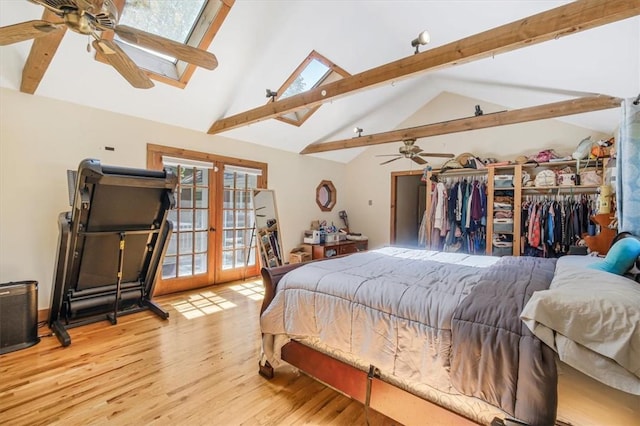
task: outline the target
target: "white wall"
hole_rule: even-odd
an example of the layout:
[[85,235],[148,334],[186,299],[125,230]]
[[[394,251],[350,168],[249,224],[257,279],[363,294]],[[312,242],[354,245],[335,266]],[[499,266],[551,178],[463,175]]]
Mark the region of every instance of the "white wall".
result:
[[[537,121],[419,139],[416,143],[426,152],[449,152],[457,155],[466,152],[482,157],[494,157],[500,160],[513,160],[520,155],[531,155],[545,148],[553,148],[561,155],[569,155],[583,138],[590,136],[596,141],[606,136],[586,129],[562,122],[556,119]],[[404,158],[385,165],[379,165],[385,158],[376,158],[375,155],[396,153],[401,144],[399,142],[373,146],[362,153],[348,164],[346,179],[348,183],[349,198],[347,207],[350,218],[350,228],[369,236],[369,249],[389,244],[390,239],[391,171],[416,170],[422,168],[415,163]],[[444,92],[425,105],[396,128],[405,128],[473,116],[475,105],[479,104],[485,114],[504,110],[508,108],[450,93]],[[435,158],[427,159],[435,169],[440,167],[445,160]],[[368,205],[370,199],[372,206]]]
[[[97,158],[104,164],[144,168],[146,164],[146,143],[178,147],[268,163],[268,187],[275,189],[285,253],[300,243],[303,230],[308,229],[311,219],[321,219],[341,223],[337,212],[345,208],[346,200],[345,164],[339,163],[262,147],[219,136],[215,136],[64,102],[2,89],[0,93],[0,282],[34,280],[39,281],[39,310],[49,306],[58,236],[57,220],[60,212],[69,211],[66,169],[75,169],[83,158]],[[332,180],[337,190],[337,204],[331,213],[322,213],[315,202],[315,189],[322,179]],[[104,146],[115,146],[115,152],[104,151]]]
[[[300,243],[302,234],[312,219],[322,219],[341,227],[338,211],[347,209],[351,230],[368,235],[370,249],[389,243],[390,215],[390,175],[392,171],[416,169],[418,165],[403,159],[380,167],[382,159],[373,155],[398,152],[399,142],[371,147],[347,165],[263,147],[219,136],[215,136],[64,102],[2,89],[0,93],[0,282],[32,279],[39,281],[39,309],[48,308],[57,246],[57,219],[60,212],[69,210],[65,170],[74,169],[83,158],[99,158],[102,163],[133,167],[146,167],[146,143],[178,147],[268,163],[269,187],[275,189],[285,253]],[[603,137],[584,129],[554,120],[541,121],[429,138],[417,142],[423,149],[453,153],[472,152],[480,156],[492,156],[502,159],[513,159],[516,155],[533,153],[547,147],[554,147],[562,154],[569,154],[584,136]],[[505,108],[444,92],[397,127],[402,128],[472,115],[475,104],[480,103],[486,114]],[[332,180],[337,190],[337,202],[332,212],[322,213],[315,202],[315,189],[322,179]],[[115,152],[104,151],[104,146],[115,146]],[[442,163],[434,158],[434,168]]]

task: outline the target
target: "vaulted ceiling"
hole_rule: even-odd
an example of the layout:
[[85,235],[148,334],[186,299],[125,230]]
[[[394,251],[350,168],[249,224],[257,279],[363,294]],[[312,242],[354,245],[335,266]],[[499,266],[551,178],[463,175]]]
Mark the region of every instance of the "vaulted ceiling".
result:
[[[415,55],[410,43],[424,28],[431,33],[431,43],[420,50],[432,50],[464,38],[571,2],[502,0],[486,1],[324,0],[277,1],[237,0],[209,49],[218,58],[219,66],[213,71],[197,69],[185,90],[159,83],[147,90],[134,89],[110,67],[96,60],[86,50],[87,38],[73,32],[66,35],[34,96],[44,96],[205,132],[218,120],[267,104],[265,88],[276,90],[311,51],[315,50],[353,75]],[[463,64],[442,68],[406,78],[393,79],[375,87],[330,100],[300,127],[270,119],[224,131],[219,135],[298,153],[311,144],[352,138],[354,126],[364,128],[364,135],[391,131],[414,112],[443,91],[454,92],[513,110],[597,94],[623,98],[636,97],[640,91],[640,18],[636,16],[605,25]],[[22,72],[32,41],[0,47],[0,86],[19,90]],[[0,1],[0,27],[42,17],[42,8],[27,1]],[[599,132],[612,133],[618,124],[619,112],[615,109],[569,116],[564,119]],[[347,163],[364,148],[353,148],[314,155]],[[461,111],[451,120],[472,116],[474,111]],[[617,3],[640,7],[640,0],[628,0]],[[202,149],[214,151],[217,136],[211,135],[211,146]]]

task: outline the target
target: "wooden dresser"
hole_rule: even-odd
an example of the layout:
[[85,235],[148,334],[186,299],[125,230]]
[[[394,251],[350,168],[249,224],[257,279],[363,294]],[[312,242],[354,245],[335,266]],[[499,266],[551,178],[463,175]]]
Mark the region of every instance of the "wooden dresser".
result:
[[340,241],[340,242],[316,244],[303,244],[304,251],[312,253],[312,259],[319,259],[329,257],[339,256],[367,250],[368,248],[368,240],[356,241],[350,240]]

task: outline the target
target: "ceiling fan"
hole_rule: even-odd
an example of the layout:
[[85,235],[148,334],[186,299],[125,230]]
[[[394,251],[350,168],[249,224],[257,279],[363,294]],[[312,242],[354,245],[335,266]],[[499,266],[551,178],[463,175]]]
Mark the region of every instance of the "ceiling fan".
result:
[[402,158],[407,158],[412,160],[418,164],[422,165],[428,162],[421,157],[429,157],[454,158],[454,154],[444,153],[430,153],[424,152],[419,146],[415,145],[416,139],[407,139],[403,141],[403,145],[399,147],[399,154],[393,154],[377,155],[377,157],[392,156],[396,157],[379,164],[383,165]]
[[0,28],[0,45],[6,45],[47,36],[69,28],[73,31],[93,38],[92,46],[135,88],[150,88],[154,85],[147,75],[118,45],[115,41],[102,37],[102,32],[112,30],[123,40],[131,44],[146,48],[207,69],[214,70],[218,64],[216,57],[212,53],[125,25],[117,25],[119,16],[118,10],[112,0],[27,0],[43,7],[61,19],[60,21],[38,20],[28,21]]

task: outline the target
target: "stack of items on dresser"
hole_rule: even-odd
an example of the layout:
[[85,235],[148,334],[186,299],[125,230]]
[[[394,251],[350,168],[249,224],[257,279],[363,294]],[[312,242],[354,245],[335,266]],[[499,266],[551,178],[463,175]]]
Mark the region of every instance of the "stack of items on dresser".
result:
[[310,230],[304,231],[303,242],[307,244],[315,244],[332,243],[347,240],[347,233],[338,232],[338,228],[333,224],[328,225],[326,221],[315,220],[311,222]]
[[431,249],[452,252],[463,252],[473,254],[484,254],[486,250],[486,204],[487,200],[485,176],[470,177],[469,181],[465,178],[440,178],[432,192],[431,211],[427,212],[431,217],[432,230],[427,230],[431,236]]

